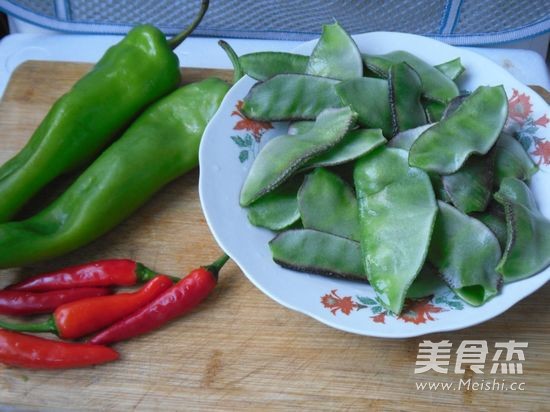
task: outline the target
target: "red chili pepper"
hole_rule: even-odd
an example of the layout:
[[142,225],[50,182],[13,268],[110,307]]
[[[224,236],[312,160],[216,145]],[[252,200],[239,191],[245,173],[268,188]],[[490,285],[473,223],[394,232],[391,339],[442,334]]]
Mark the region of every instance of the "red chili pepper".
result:
[[228,256],[224,255],[212,264],[208,266],[193,270],[189,274],[148,304],[129,316],[113,324],[93,337],[89,342],[97,344],[107,344],[131,338],[151,331],[173,319],[184,314],[194,308],[206,298],[216,285],[219,271],[228,259]]
[[0,330],[0,362],[8,365],[36,369],[57,369],[82,367],[110,362],[119,358],[119,354],[114,350],[105,346],[86,343],[72,343],[50,340],[34,336],[2,330]]
[[106,288],[87,288],[78,288],[44,292],[37,293],[33,292],[5,290],[0,290],[0,314],[11,315],[29,315],[46,313],[50,313],[63,304],[72,302],[86,298],[108,295],[112,292]]
[[19,324],[0,321],[1,328],[23,332],[52,332],[65,339],[75,339],[97,331],[131,314],[154,299],[174,284],[169,277],[164,275],[158,275],[137,291],[132,293],[122,293],[114,295],[89,298],[65,304],[56,309],[52,316],[44,322],[33,324]]
[[[140,283],[147,282],[159,274],[140,263],[127,259],[112,259],[110,260],[102,260],[81,265],[69,267],[53,272],[34,276],[15,284],[9,286],[5,289],[14,290],[40,292],[63,289],[80,287],[115,286],[130,286]],[[171,278],[176,282],[180,279],[178,278]]]

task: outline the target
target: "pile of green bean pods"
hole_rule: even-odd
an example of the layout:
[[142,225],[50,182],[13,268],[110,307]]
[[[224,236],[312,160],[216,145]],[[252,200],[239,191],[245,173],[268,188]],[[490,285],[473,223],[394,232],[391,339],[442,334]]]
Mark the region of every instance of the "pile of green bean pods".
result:
[[466,70],[458,59],[434,66],[407,52],[396,51],[383,55],[362,54],[342,27],[335,23],[323,27],[323,32],[310,57],[287,53],[263,52],[237,56],[227,43],[222,44],[233,62],[237,78],[246,74],[258,80],[244,99],[241,112],[251,119],[261,121],[291,121],[288,132],[267,142],[253,162],[240,192],[240,205],[246,208],[251,224],[278,232],[269,245],[275,262],[284,267],[306,272],[368,281],[387,309],[397,314],[401,312],[406,298],[428,296],[439,282],[445,282],[462,300],[478,307],[499,293],[502,284],[532,276],[550,265],[550,222],[539,212],[527,182],[538,169],[515,137],[503,131],[508,114],[507,96],[502,86],[481,86],[470,93],[460,93],[455,80]]

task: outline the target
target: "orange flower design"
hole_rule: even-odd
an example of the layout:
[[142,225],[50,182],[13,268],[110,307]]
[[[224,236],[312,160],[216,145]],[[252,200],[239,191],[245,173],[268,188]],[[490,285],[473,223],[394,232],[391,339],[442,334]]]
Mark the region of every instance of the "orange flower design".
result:
[[376,323],[381,323],[385,324],[385,319],[387,312],[382,312],[374,316],[371,316],[371,319]]
[[543,127],[547,127],[546,126],[550,121],[546,115],[545,113],[544,115],[535,121],[535,124]]
[[242,114],[241,110],[244,103],[241,99],[237,102],[236,109],[230,114],[233,116],[237,116],[241,118],[234,126],[234,130],[245,130],[251,133],[256,141],[259,142],[263,133],[267,130],[274,128],[270,122],[255,121],[248,118]]
[[429,320],[431,321],[436,320],[430,315],[433,313],[439,313],[445,311],[443,308],[433,305],[431,302],[432,296],[426,298],[420,299],[407,299],[403,310],[401,315],[397,318],[409,323],[413,323],[417,325],[421,323],[425,323]]
[[331,312],[334,316],[339,310],[346,315],[348,315],[359,306],[354,302],[350,296],[340,297],[336,292],[336,288],[329,293],[321,297],[321,302],[325,308],[329,308]]
[[534,137],[534,141],[535,149],[531,154],[535,156],[540,156],[538,163],[539,166],[542,162],[544,165],[550,165],[550,141],[546,141],[540,138]]
[[514,120],[521,124],[526,120],[532,112],[532,105],[530,101],[530,97],[524,93],[519,93],[517,89],[513,89],[513,94],[508,103],[509,109],[509,117]]

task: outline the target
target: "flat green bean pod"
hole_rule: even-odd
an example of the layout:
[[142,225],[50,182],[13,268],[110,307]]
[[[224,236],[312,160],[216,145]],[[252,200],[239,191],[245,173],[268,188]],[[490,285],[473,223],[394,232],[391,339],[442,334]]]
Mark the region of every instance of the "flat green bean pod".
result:
[[501,256],[501,251],[498,240],[488,227],[479,221],[459,211],[455,208],[443,202],[438,201],[439,211],[434,228],[432,240],[429,251],[428,259],[442,275],[444,280],[457,295],[471,305],[478,306],[484,303],[497,294],[501,280],[500,275],[494,270]]
[[497,141],[495,147],[496,155],[495,172],[496,182],[499,184],[505,177],[514,177],[523,180],[529,180],[533,174],[537,172],[538,168],[520,143],[512,136],[503,132]]
[[494,179],[494,165],[495,161],[494,150],[491,150],[487,156],[471,156],[456,173],[445,175],[441,177],[444,188],[454,206],[464,213],[481,212],[485,210],[491,198]]
[[377,128],[382,129],[384,136],[389,137],[393,136],[393,129],[389,95],[389,88],[388,83],[385,79],[367,78],[366,77],[344,81],[336,85],[335,90],[345,104],[350,105],[353,110],[358,113],[358,121],[360,125],[366,128]]
[[481,86],[474,91],[452,114],[424,132],[411,146],[409,154],[409,165],[441,174],[450,174],[456,172],[463,164],[467,158],[473,154],[486,154],[494,145],[507,119],[508,107],[506,94],[502,86],[491,87]]
[[391,139],[388,143],[388,147],[392,147],[402,149],[408,151],[412,145],[418,138],[422,133],[434,125],[436,123],[429,123],[415,128],[403,131],[399,133]]
[[257,80],[262,81],[266,80],[278,74],[304,74],[309,60],[309,56],[283,52],[254,52],[256,53],[245,54],[239,57],[239,62],[241,67],[245,74]]
[[380,129],[357,129],[348,132],[344,138],[335,146],[323,153],[313,158],[303,166],[303,170],[317,167],[334,166],[349,162],[356,159],[385,144],[386,140],[383,135]]
[[499,191],[493,196],[504,207],[507,227],[507,244],[502,258],[497,267],[497,271],[502,274],[505,282],[511,282],[529,277],[541,271],[550,265],[550,221],[539,212],[536,203],[528,186],[519,179],[507,177],[502,180]]
[[297,120],[308,120],[315,119],[324,109],[342,107],[343,103],[336,93],[335,86],[339,81],[319,76],[293,74],[279,74],[263,82],[258,83],[253,86],[245,98],[241,111],[250,119],[266,121]]
[[298,192],[298,207],[304,228],[316,230],[359,241],[359,218],[357,200],[350,186],[338,176],[322,168],[318,168],[306,176],[303,183]]
[[421,103],[422,83],[419,76],[412,67],[405,62],[393,64],[390,69],[388,78],[390,106],[392,117],[393,136],[402,131],[412,129],[427,123],[426,115],[423,107]]
[[287,133],[289,135],[295,135],[304,133],[308,131],[314,126],[315,122],[311,120],[305,120],[301,121],[295,121],[289,124],[289,127]]
[[292,136],[287,135],[279,136],[269,141],[259,153],[251,167],[241,190],[240,199],[241,206],[247,206],[282,183],[304,165],[310,159],[332,147],[342,140],[346,134],[354,124],[355,115],[349,107],[337,109],[328,109],[322,112],[317,119],[313,128],[303,134]]
[[498,240],[501,250],[505,250],[507,242],[507,231],[504,208],[497,202],[493,200],[489,204],[485,212],[472,214],[472,216],[480,221],[484,224],[494,233]]
[[435,66],[434,67],[450,79],[454,81],[465,71],[465,67],[462,65],[460,57],[452,60]]
[[362,262],[360,244],[349,239],[330,234],[309,229],[289,230],[277,235],[269,244],[273,259],[276,263],[286,268],[299,271],[353,279],[367,281]]
[[336,79],[343,80],[362,77],[363,73],[363,65],[361,55],[357,46],[353,40],[349,35],[338,23],[328,25],[324,25],[321,36],[310,57],[306,70],[306,74],[328,77]]
[[442,118],[446,118],[453,114],[462,104],[462,103],[468,98],[469,94],[462,94],[458,96],[457,96],[450,101],[446,106],[442,114]]
[[424,96],[432,100],[436,100],[446,104],[453,98],[459,94],[458,88],[453,81],[436,68],[430,65],[421,59],[405,51],[395,51],[379,56],[364,54],[362,55],[364,63],[369,70],[387,78],[391,66],[396,63],[405,62],[409,64],[419,75],[423,85],[423,92]]
[[426,262],[413,282],[407,292],[407,298],[417,299],[429,296],[434,294],[434,292],[445,284],[433,266],[427,262]]
[[447,104],[438,101],[432,100],[428,100],[424,99],[424,103],[423,104],[425,112],[428,122],[432,123],[440,121],[443,117],[445,111],[447,107]]
[[300,175],[290,179],[274,190],[261,197],[248,207],[247,214],[250,223],[256,226],[262,227],[276,231],[284,229],[298,222],[300,218],[300,213],[298,207],[297,194],[304,177]]
[[361,241],[364,265],[371,284],[382,302],[394,313],[400,313],[409,287],[424,264],[430,241],[433,225],[437,211],[436,201],[428,175],[420,169],[408,167],[407,152],[400,149],[381,147],[358,160],[355,165],[354,179],[359,206]]

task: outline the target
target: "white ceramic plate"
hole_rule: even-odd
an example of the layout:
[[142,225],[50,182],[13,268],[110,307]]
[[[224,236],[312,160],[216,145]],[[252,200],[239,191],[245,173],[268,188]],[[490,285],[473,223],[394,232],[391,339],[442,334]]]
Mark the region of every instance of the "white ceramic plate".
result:
[[[200,199],[209,226],[219,244],[241,268],[252,283],[274,300],[287,307],[299,311],[335,328],[358,334],[381,337],[401,338],[464,328],[483,322],[500,314],[545,284],[550,279],[550,268],[530,278],[504,286],[500,294],[481,307],[471,307],[456,297],[453,292],[445,288],[434,291],[433,297],[408,302],[400,318],[385,312],[376,300],[374,292],[369,285],[283,269],[272,261],[268,245],[274,234],[270,231],[252,226],[247,219],[246,210],[239,206],[239,192],[254,158],[265,142],[287,130],[288,123],[262,123],[247,121],[238,110],[239,104],[256,81],[245,76],[229,91],[216,115],[206,129],[200,148]],[[504,85],[509,98],[510,116],[508,126],[519,131],[540,170],[532,179],[531,186],[542,213],[550,219],[550,111],[543,99],[496,64],[470,51],[453,47],[431,39],[409,34],[378,32],[353,36],[361,52],[380,54],[396,50],[406,50],[434,65],[459,57],[466,68],[459,85],[462,90],[473,90],[480,85]],[[294,52],[309,55],[316,41],[301,44]]]

